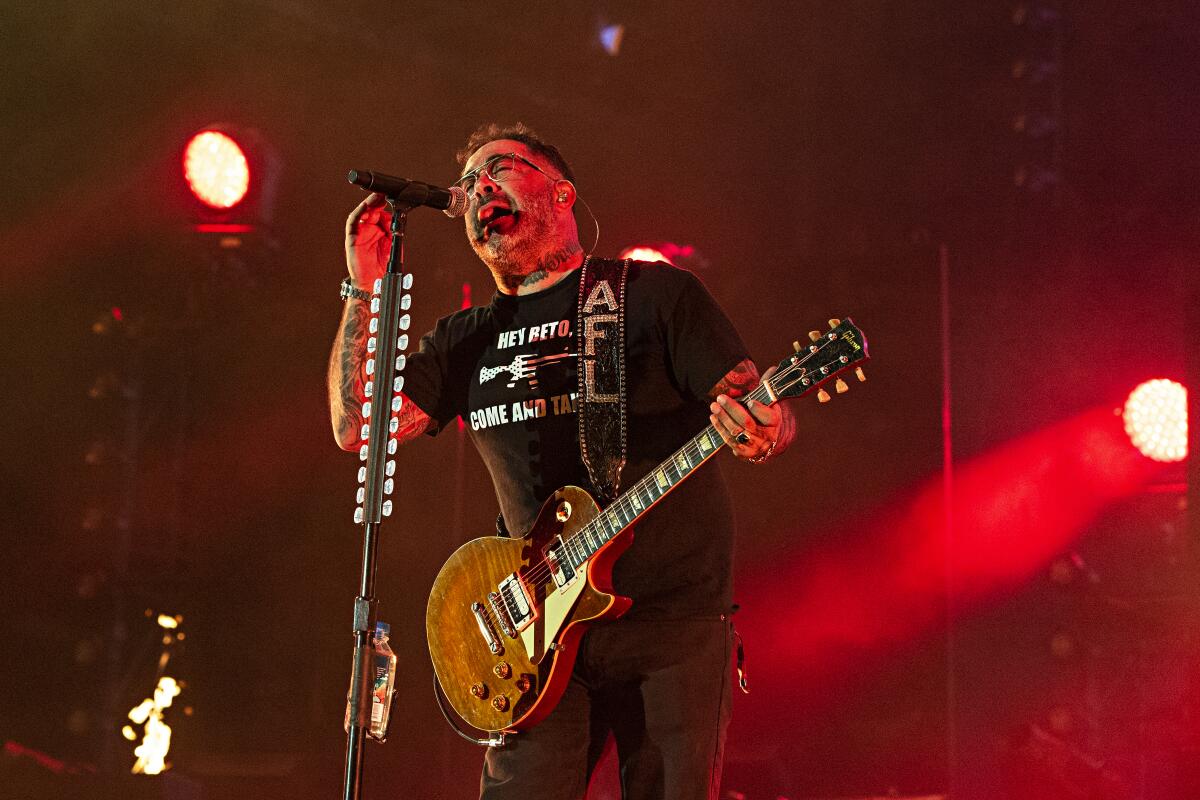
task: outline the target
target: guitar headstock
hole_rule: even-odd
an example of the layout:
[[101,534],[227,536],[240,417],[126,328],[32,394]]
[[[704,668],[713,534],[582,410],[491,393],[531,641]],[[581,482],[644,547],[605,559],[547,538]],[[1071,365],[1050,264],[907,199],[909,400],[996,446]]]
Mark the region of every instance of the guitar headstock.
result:
[[822,385],[836,379],[836,390],[838,394],[848,390],[848,385],[838,375],[853,368],[859,380],[865,381],[865,376],[859,364],[869,359],[866,337],[850,318],[829,320],[830,329],[823,333],[814,330],[809,333],[810,342],[805,346],[799,341],[792,343],[796,352],[779,362],[777,370],[768,381],[772,395],[779,398],[801,397],[817,390],[820,402],[827,402],[831,398]]

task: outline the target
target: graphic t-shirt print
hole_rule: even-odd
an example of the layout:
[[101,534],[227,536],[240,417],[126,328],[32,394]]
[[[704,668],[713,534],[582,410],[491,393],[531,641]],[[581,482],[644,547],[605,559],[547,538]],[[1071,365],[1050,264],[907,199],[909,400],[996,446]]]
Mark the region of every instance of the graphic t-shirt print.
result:
[[[528,395],[540,393],[540,375],[549,369],[569,370],[578,353],[571,352],[571,320],[563,320],[519,327],[499,333],[494,347],[490,348],[481,361],[477,378],[481,391],[471,393],[477,397],[486,397],[492,401],[469,411],[468,418],[472,431],[552,415],[575,413],[576,392],[558,394],[548,397]],[[561,350],[545,347],[547,342],[561,343]]]

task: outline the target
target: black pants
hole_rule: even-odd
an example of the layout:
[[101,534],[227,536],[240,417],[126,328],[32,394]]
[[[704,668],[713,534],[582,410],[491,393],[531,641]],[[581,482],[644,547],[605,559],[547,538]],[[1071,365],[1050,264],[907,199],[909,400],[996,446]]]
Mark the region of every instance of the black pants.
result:
[[482,800],[576,800],[585,797],[590,777],[612,733],[616,744],[624,800],[708,800],[717,796],[726,730],[730,714],[732,634],[729,619],[715,617],[671,622],[624,620],[594,626],[584,636],[570,683],[557,707],[541,724],[514,737],[508,745],[487,751],[481,783]]

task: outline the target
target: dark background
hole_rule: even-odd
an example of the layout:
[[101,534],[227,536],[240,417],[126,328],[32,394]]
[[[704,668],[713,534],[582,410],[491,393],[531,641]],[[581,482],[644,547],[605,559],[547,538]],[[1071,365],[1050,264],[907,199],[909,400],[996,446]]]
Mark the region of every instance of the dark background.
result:
[[[693,245],[704,258],[695,267],[765,367],[829,317],[852,315],[871,338],[870,380],[829,404],[799,403],[800,441],[769,468],[721,463],[739,499],[738,588],[754,693],[736,699],[725,786],[753,798],[953,793],[965,797],[1196,797],[1198,688],[1194,547],[1186,534],[1182,469],[1161,469],[1076,529],[1062,547],[988,587],[938,594],[959,579],[936,557],[924,565],[927,602],[909,624],[872,580],[838,586],[887,623],[832,635],[785,603],[811,593],[826,624],[844,611],[815,577],[857,573],[867,553],[886,568],[885,522],[940,479],[944,353],[950,366],[954,459],[963,464],[1097,407],[1116,407],[1141,379],[1186,376],[1196,334],[1185,300],[1195,267],[1200,109],[1195,9],[1188,2],[891,2],[721,3],[213,2],[156,6],[66,1],[8,7],[2,17],[0,251],[5,329],[2,476],[4,557],[0,737],[66,762],[65,770],[128,770],[132,749],[115,734],[125,712],[150,691],[158,644],[144,609],[183,614],[186,636],[171,665],[186,687],[172,710],[174,783],[206,796],[329,797],[339,790],[351,610],[361,549],[352,514],[355,458],[337,450],[328,431],[323,370],[338,317],[342,222],[361,194],[342,180],[352,167],[447,183],[458,175],[452,155],[479,122],[523,120],[561,147],[602,227],[599,254],[650,241]],[[463,540],[490,532],[496,507],[484,469],[459,431],[413,444],[401,461],[399,508],[384,529],[380,596],[401,664],[393,739],[368,751],[368,796],[472,797],[481,753],[452,735],[433,706],[422,619],[428,588],[442,561]],[[231,250],[200,234],[177,167],[186,138],[212,122],[257,130],[281,160],[273,218]],[[417,330],[493,287],[454,223],[420,210],[408,225]],[[63,796],[63,785],[111,786],[98,777],[64,775],[9,750],[1,763],[5,797]],[[598,44],[601,24],[626,26],[615,57]],[[1054,659],[1048,641],[1070,630],[1076,655]],[[935,543],[942,534],[936,513],[915,529]],[[1016,551],[1037,528],[1009,527]],[[606,773],[594,794],[616,796]]]

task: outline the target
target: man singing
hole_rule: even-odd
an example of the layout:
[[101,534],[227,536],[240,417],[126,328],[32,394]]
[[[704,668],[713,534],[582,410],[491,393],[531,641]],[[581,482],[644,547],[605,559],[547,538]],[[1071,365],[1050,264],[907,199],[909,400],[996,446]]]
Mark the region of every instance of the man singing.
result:
[[[573,211],[577,196],[573,173],[559,152],[522,124],[478,128],[459,155],[460,185],[471,199],[465,225],[468,242],[492,274],[497,290],[490,303],[442,317],[407,362],[398,436],[401,442],[438,431],[461,415],[493,479],[505,529],[514,537],[528,532],[546,498],[564,484],[584,487],[604,505],[617,488],[603,477],[617,475],[621,486],[630,486],[711,421],[737,458],[757,464],[783,452],[795,436],[794,420],[784,406],[735,402],[759,384],[759,373],[726,316],[694,274],[663,264],[606,262],[583,255]],[[730,702],[733,519],[728,494],[718,469],[699,469],[643,517],[630,548],[615,563],[612,588],[634,602],[620,620],[595,625],[583,636],[567,690],[547,719],[487,752],[481,783],[481,798],[582,798],[610,733],[616,744],[625,799],[716,798]],[[387,267],[390,215],[383,196],[372,194],[347,219],[345,244],[350,283],[343,322],[329,362],[329,390],[334,434],[344,450],[359,448],[371,286]],[[623,414],[625,435],[581,436],[581,393],[605,413]],[[609,353],[620,374],[621,393],[605,390],[587,358]],[[581,326],[583,307],[606,312]]]

